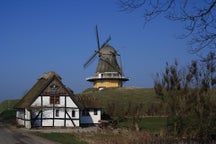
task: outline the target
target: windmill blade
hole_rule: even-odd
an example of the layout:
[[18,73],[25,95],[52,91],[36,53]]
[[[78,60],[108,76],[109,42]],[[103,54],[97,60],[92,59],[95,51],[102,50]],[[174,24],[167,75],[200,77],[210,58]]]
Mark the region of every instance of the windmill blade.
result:
[[119,57],[118,62],[119,60],[119,64],[120,72],[121,76],[125,74],[123,74],[122,66],[122,62],[120,54],[117,53]]
[[85,61],[87,62],[83,65],[85,69],[86,66],[87,67],[88,64],[94,59],[98,52],[99,51],[95,51],[95,53],[87,60],[89,61]]
[[111,51],[109,52],[115,56],[120,56],[120,55],[116,50],[115,52]]
[[98,50],[100,50],[100,42],[99,41],[98,28],[96,24],[96,34],[97,42]]
[[107,43],[111,40],[111,36],[110,35],[106,41],[105,41],[101,47],[102,49],[106,44],[107,46]]
[[121,56],[117,51],[116,54],[117,56]]

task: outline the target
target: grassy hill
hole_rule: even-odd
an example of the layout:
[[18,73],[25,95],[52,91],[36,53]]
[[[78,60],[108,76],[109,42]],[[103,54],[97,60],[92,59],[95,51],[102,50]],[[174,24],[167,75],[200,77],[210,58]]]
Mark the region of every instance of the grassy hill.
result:
[[[76,96],[85,96],[90,99],[97,100],[103,112],[110,116],[115,120],[120,120],[122,121],[118,121],[120,127],[131,127],[131,122],[123,118],[127,117],[130,119],[130,118],[136,116],[145,116],[154,115],[158,116],[160,115],[164,115],[163,105],[162,104],[160,98],[157,97],[154,91],[154,89],[148,88],[107,88],[99,91],[98,89],[90,88],[77,95],[76,93]],[[15,120],[15,110],[13,109],[14,105],[20,100],[6,100],[0,103],[0,118],[5,121],[10,122],[14,122]],[[164,118],[156,117],[152,118],[147,117],[141,121],[140,122],[140,127],[141,129],[152,130],[160,130],[162,126],[163,128],[164,126],[165,120]],[[151,124],[146,125],[146,121]],[[158,127],[156,128],[152,127],[154,126]]]
[[164,111],[163,112],[161,101],[162,100],[158,97],[156,95],[153,88],[134,88],[127,87],[123,88],[108,88],[101,90],[96,89],[92,88],[86,89],[82,94],[91,98],[96,99],[98,100],[101,106],[105,112],[113,116],[125,115],[126,113],[128,114],[132,114],[135,109],[139,109],[140,114],[145,115],[162,115]]
[[[99,103],[101,108],[103,108],[103,111],[112,116],[116,116],[129,115],[133,114],[135,109],[137,113],[139,108],[139,114],[144,115],[163,115],[164,110],[163,112],[161,101],[156,95],[153,88],[135,88],[125,87],[123,88],[108,88],[101,90],[96,89],[92,88],[87,89],[80,94],[77,94],[77,96],[82,95],[89,97],[91,99],[96,99]],[[0,113],[1,113],[7,110],[13,110],[13,106],[19,101],[17,100],[6,100],[0,103]]]
[[13,99],[15,100],[6,100],[1,102],[0,105],[0,113],[1,113],[6,110],[12,110],[14,106],[19,100],[17,99]]
[[[113,104],[117,104],[118,108],[123,107],[125,107],[125,109],[128,105],[143,104],[143,106],[146,110],[151,107],[151,108],[154,106],[160,105],[161,101],[160,100],[156,95],[153,88],[107,88],[99,91],[98,89],[90,88],[88,89],[87,89],[80,94],[76,94],[78,95],[82,95],[89,96],[89,98],[97,99],[100,104],[101,107],[105,109],[107,106]],[[0,113],[1,113],[6,110],[12,110],[14,105],[20,100],[15,99],[17,100],[6,100],[0,103]]]

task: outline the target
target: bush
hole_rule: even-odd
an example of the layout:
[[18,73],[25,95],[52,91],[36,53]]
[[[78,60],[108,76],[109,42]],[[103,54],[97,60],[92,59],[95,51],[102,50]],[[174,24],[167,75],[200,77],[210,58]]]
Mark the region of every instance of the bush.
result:
[[6,110],[0,113],[0,118],[5,122],[10,123],[14,123],[16,116],[16,111],[14,110]]

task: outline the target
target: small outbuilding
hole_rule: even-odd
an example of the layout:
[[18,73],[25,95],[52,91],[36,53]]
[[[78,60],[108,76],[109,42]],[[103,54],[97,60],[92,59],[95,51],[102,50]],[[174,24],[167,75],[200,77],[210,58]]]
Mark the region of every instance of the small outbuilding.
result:
[[101,110],[94,101],[94,106],[91,105],[92,99],[89,104],[86,104],[86,100],[83,100],[83,98],[77,98],[74,94],[72,90],[68,88],[62,83],[61,78],[57,73],[53,72],[48,72],[41,76],[35,84],[24,96],[17,104],[15,107],[17,111],[16,112],[16,118],[17,124],[23,126],[27,128],[38,127],[78,127],[84,125],[93,125],[98,124],[101,119]]

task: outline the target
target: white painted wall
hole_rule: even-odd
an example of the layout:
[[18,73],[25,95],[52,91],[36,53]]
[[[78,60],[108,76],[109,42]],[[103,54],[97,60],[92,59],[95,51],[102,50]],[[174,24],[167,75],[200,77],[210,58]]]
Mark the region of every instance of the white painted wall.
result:
[[94,111],[95,110],[91,109],[89,111],[89,116],[83,116],[81,113],[80,122],[82,124],[95,124],[99,123],[99,120],[101,120],[101,110],[97,110],[97,115],[94,115]]
[[[89,114],[89,116],[82,116],[81,112],[78,108],[77,106],[69,96],[60,96],[60,104],[55,105],[54,114],[53,111],[53,107],[52,109],[53,104],[50,104],[50,97],[48,96],[42,96],[42,100],[40,96],[32,103],[31,107],[39,107],[38,109],[34,109],[31,111],[31,115],[29,111],[24,112],[24,110],[17,110],[16,114],[18,119],[17,120],[18,125],[22,125],[30,128],[31,124],[30,120],[30,116],[34,119],[39,114],[39,115],[34,123],[34,126],[48,126],[53,126],[53,117],[55,118],[54,122],[54,126],[64,126],[65,122],[64,118],[65,116],[65,97],[66,99],[66,105],[67,109],[66,110],[69,115],[69,117],[66,113],[66,126],[68,127],[72,127],[74,126],[70,119],[70,118],[73,119],[75,126],[80,126],[80,124],[97,124],[100,119],[101,121],[101,110],[97,110],[97,115],[94,114],[94,109],[90,109]],[[43,110],[42,115],[40,114],[39,113],[41,109],[40,110],[41,103],[43,100]],[[56,112],[55,110],[58,109],[59,111],[59,116],[57,117],[55,113]],[[76,116],[72,117],[72,113],[73,109],[75,111],[75,115]],[[42,125],[41,124],[41,116],[42,118]],[[24,121],[24,119],[28,120],[29,121]]]
[[18,125],[24,126],[24,121],[25,117],[24,113],[25,114],[24,110],[17,110],[16,113],[16,120]]
[[26,109],[25,110],[25,121],[26,119],[25,123],[25,127],[30,129],[31,127],[31,112]]
[[[60,99],[60,104],[56,105],[55,104],[54,113],[53,112],[53,104],[49,104],[50,100],[49,101],[49,97],[45,96],[43,98],[43,106],[44,108],[42,114],[42,118],[43,118],[42,122],[42,126],[53,126],[53,117],[55,118],[54,122],[54,126],[64,126],[65,111],[64,107],[65,101],[65,96],[61,96]],[[71,127],[73,127],[74,126],[70,118],[75,120],[73,120],[75,126],[80,126],[79,117],[80,117],[79,113],[80,113],[78,108],[75,104],[70,97],[66,97],[66,103],[67,101],[66,108],[67,106],[66,112],[67,110],[68,116],[66,113],[66,126]],[[38,97],[32,105],[31,105],[32,107],[41,105],[41,97]],[[34,126],[41,126],[41,114],[40,114],[34,124]],[[34,118],[38,115],[39,111],[39,110],[37,111],[32,111],[32,118]],[[56,114],[56,109],[60,110],[59,111],[59,115],[57,117]],[[75,112],[75,117],[72,117],[72,113],[73,109]],[[45,108],[45,107],[49,107],[50,108]],[[47,119],[44,119],[45,118]]]
[[[50,96],[42,96],[42,100],[40,95],[32,104],[31,107],[34,107],[41,106],[41,102],[43,101],[43,106],[52,106],[52,104],[50,104]],[[69,96],[66,96],[66,106],[69,107],[77,108],[77,106]],[[60,104],[56,104],[55,106],[64,107],[65,105],[65,96],[60,96]]]
[[73,108],[77,108],[77,106],[70,97],[66,97],[66,106],[72,107]]

